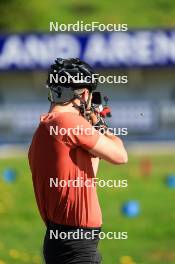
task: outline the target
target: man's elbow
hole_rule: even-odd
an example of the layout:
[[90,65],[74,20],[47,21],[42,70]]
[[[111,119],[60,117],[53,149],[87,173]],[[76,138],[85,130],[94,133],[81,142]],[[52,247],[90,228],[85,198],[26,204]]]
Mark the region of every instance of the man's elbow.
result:
[[128,162],[128,157],[127,152],[123,152],[125,153],[121,153],[121,154],[116,156],[113,163],[117,165],[123,164],[127,164]]
[[125,155],[123,157],[122,164],[127,164],[128,162],[128,154],[126,152]]

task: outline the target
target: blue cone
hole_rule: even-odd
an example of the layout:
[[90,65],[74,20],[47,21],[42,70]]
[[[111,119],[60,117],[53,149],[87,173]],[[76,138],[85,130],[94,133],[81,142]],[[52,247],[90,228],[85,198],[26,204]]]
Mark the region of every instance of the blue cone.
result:
[[175,188],[175,175],[170,175],[166,177],[166,185],[170,188]]
[[3,173],[3,178],[5,182],[10,182],[8,183],[13,182],[16,180],[16,171],[12,169],[7,168],[9,169],[5,169]]
[[125,216],[130,217],[135,217],[139,215],[140,211],[140,203],[138,201],[130,200],[132,201],[125,202],[122,207],[122,212]]

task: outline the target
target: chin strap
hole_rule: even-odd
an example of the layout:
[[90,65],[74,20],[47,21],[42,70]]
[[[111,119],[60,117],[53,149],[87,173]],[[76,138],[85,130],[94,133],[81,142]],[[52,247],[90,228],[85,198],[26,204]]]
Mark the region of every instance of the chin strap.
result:
[[90,110],[87,110],[87,108],[89,104],[91,96],[91,92],[88,97],[87,103],[86,101],[82,99],[80,95],[76,95],[75,94],[74,99],[79,99],[80,101],[80,105],[77,105],[74,101],[73,103],[73,107],[74,107],[79,110],[82,116],[88,121],[89,121],[90,117],[91,108]]

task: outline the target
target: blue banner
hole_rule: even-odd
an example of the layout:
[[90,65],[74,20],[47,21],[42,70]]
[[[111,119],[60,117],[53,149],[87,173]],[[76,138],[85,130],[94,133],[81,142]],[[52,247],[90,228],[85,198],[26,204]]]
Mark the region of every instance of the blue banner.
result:
[[83,33],[79,34],[67,33],[45,34],[15,34],[3,36],[0,36],[0,70],[24,70],[47,69],[52,62],[58,57],[68,58],[73,57],[77,57],[88,62],[91,66],[101,68],[126,67],[175,66],[175,30],[157,30],[153,31],[145,30],[136,30],[136,31],[105,33],[97,33],[87,34]]

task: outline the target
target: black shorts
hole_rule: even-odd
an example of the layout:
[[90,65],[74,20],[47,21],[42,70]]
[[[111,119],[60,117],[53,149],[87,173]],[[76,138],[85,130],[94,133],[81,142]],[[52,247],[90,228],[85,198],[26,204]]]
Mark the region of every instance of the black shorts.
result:
[[99,234],[102,228],[79,228],[61,225],[50,223],[48,226],[44,240],[43,251],[45,262],[47,264],[88,264],[97,264],[101,263],[101,257],[97,249],[99,241]]

